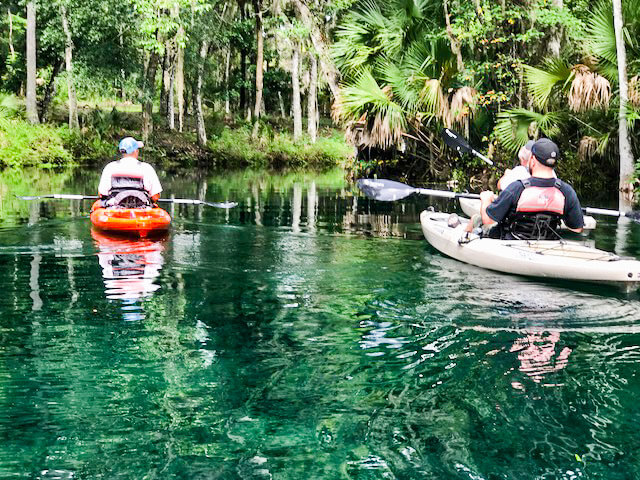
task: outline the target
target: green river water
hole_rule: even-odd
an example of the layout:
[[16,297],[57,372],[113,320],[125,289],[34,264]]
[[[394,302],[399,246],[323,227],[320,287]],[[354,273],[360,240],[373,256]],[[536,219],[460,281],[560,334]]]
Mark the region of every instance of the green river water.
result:
[[[602,287],[545,282],[488,272],[443,257],[423,240],[418,221],[419,211],[429,204],[451,211],[456,205],[420,197],[388,205],[368,201],[344,183],[339,172],[322,175],[275,175],[246,172],[203,176],[160,173],[167,196],[239,201],[239,206],[229,211],[189,206],[172,210],[174,225],[166,239],[137,242],[110,238],[91,231],[87,213],[90,202],[67,201],[21,202],[13,193],[94,193],[98,172],[28,172],[19,175],[5,172],[0,180],[0,478],[85,479],[640,479],[640,376],[640,296]],[[586,238],[601,248],[640,258],[640,226],[601,217],[598,229]]]

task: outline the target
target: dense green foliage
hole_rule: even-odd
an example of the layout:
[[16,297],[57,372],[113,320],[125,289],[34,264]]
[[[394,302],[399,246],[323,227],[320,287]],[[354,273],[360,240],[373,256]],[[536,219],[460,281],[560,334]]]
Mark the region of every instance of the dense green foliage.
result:
[[[338,28],[334,52],[336,61],[346,80],[338,110],[355,142],[363,147],[396,148],[405,160],[386,162],[372,162],[368,155],[362,155],[357,165],[369,172],[392,169],[407,172],[410,165],[423,164],[417,171],[445,179],[467,170],[466,179],[483,167],[478,161],[462,166],[457,158],[447,154],[435,133],[443,126],[458,128],[471,137],[474,145],[488,150],[501,168],[511,165],[515,151],[530,138],[549,136],[560,143],[567,159],[566,171],[577,174],[576,182],[591,175],[579,175],[581,169],[604,171],[603,183],[616,176],[617,152],[613,139],[617,136],[617,73],[612,11],[610,1],[595,5],[582,0],[557,3],[547,1],[507,2],[415,1],[395,0],[390,2],[360,1]],[[637,53],[638,6],[636,0],[626,0],[623,4],[629,62],[630,94],[629,116],[634,122],[637,117],[637,76],[640,72]],[[600,75],[610,83],[608,87],[597,81]],[[605,102],[603,91],[613,96]],[[445,11],[450,14],[448,26]]]

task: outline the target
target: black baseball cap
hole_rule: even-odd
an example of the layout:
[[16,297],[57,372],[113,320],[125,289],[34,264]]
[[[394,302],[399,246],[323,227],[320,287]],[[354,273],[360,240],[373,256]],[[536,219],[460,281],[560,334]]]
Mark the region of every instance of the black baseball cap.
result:
[[547,138],[543,138],[535,142],[531,148],[531,152],[540,163],[546,166],[553,168],[555,167],[557,162],[560,157],[560,152],[558,146],[554,142]]

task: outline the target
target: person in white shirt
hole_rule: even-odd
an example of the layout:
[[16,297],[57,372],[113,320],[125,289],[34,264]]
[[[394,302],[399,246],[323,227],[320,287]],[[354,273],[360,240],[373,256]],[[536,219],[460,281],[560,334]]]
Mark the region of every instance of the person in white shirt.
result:
[[500,191],[506,189],[508,185],[518,180],[526,180],[531,176],[527,166],[532,155],[531,148],[535,142],[531,139],[519,150],[518,154],[519,164],[512,169],[506,169],[504,174],[498,181],[497,186]]
[[153,167],[149,164],[138,160],[140,148],[144,146],[143,142],[138,141],[131,137],[126,137],[119,142],[119,151],[122,155],[121,159],[109,163],[103,170],[98,188],[98,192],[102,200],[106,201],[121,192],[134,190],[143,191],[155,203],[158,199],[162,189],[159,179]]

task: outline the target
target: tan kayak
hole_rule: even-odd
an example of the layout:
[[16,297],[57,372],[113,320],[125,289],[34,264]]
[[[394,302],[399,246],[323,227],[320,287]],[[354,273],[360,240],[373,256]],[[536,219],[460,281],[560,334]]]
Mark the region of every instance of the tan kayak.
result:
[[[480,199],[458,198],[462,210],[465,214],[470,217],[476,214],[480,213]],[[596,220],[591,216],[584,215],[584,230],[592,230],[596,228]],[[567,229],[566,225],[562,221],[561,224],[560,229]]]
[[464,233],[465,222],[453,228],[448,226],[449,214],[427,211],[423,211],[420,217],[423,233],[428,242],[441,253],[466,263],[491,270],[507,273],[539,277],[623,285],[628,291],[637,289],[640,284],[640,262],[633,259],[624,259],[612,253],[590,247],[579,242],[560,240],[529,241],[521,240],[504,240],[484,238],[471,234],[468,243],[458,243]]

